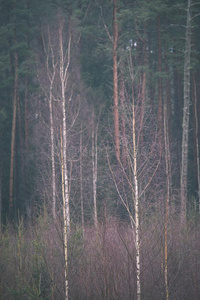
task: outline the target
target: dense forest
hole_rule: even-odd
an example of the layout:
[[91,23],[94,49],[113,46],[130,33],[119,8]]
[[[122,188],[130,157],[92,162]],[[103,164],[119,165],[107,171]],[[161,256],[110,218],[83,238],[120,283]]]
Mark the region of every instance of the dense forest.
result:
[[199,37],[200,19],[200,2],[179,0],[0,0],[0,254],[0,300],[16,299],[131,300],[194,300],[200,299],[200,138],[199,132],[200,112],[200,41]]

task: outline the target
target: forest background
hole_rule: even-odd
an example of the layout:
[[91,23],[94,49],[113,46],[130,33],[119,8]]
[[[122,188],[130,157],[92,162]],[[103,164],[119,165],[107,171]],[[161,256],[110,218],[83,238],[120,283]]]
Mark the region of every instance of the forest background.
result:
[[200,299],[200,232],[199,228],[200,196],[199,124],[200,116],[200,50],[199,31],[200,25],[199,4],[191,1],[158,0],[152,1],[104,0],[19,0],[0,0],[0,200],[0,246],[1,252],[0,299],[177,299]]

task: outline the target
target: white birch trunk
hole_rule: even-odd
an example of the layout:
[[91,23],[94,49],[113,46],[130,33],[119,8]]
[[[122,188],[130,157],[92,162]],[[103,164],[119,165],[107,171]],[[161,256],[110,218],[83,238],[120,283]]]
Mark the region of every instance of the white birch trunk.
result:
[[52,98],[52,91],[51,89],[49,103],[50,121],[50,127],[51,145],[51,157],[52,175],[52,211],[54,219],[55,219],[56,215],[56,190],[55,173],[55,151],[54,146],[55,148],[54,139],[54,128],[53,115]]
[[62,131],[61,129],[61,166],[62,184],[62,189],[63,207],[63,221],[64,225],[63,229],[64,241],[64,266],[65,284],[65,300],[68,300],[69,298],[69,289],[68,270],[68,232],[67,219],[66,210],[65,191],[65,187],[64,170],[63,151],[63,150]]
[[69,198],[69,184],[68,180],[67,161],[67,153],[66,149],[67,143],[67,138],[66,117],[66,99],[65,95],[67,84],[67,83],[69,76],[68,72],[70,60],[71,35],[69,35],[68,48],[67,65],[65,66],[64,52],[63,47],[63,25],[60,21],[59,33],[60,63],[59,68],[60,66],[60,74],[61,88],[62,110],[62,124],[63,146],[63,151],[64,181],[65,202],[66,216],[67,222],[68,232],[70,232],[70,219]]
[[188,165],[188,149],[189,127],[190,105],[190,68],[191,46],[191,4],[192,0],[188,0],[187,15],[186,35],[186,39],[184,65],[184,98],[183,117],[183,121],[182,125],[183,129],[182,134],[182,150],[181,173],[180,184],[181,196],[181,223],[185,225],[186,219],[186,214],[187,192],[187,187]]
[[[54,134],[54,130],[53,111],[53,102],[52,104],[53,98],[53,87],[55,76],[56,70],[56,66],[55,64],[53,50],[51,45],[50,34],[49,36],[49,42],[51,50],[52,58],[53,72],[51,76],[49,74],[50,86],[49,99],[49,103],[50,123],[50,128],[51,148],[51,156],[52,176],[52,211],[54,219],[55,219],[56,215],[56,187],[55,164],[55,153]],[[47,70],[49,71],[48,68],[48,61],[47,64]],[[49,72],[47,73],[51,74],[51,72]]]
[[[134,193],[134,197],[133,199],[135,211],[135,218],[133,222],[131,222],[133,227],[133,223],[135,226],[135,236],[136,258],[136,270],[137,290],[137,300],[141,300],[141,276],[140,255],[140,227],[139,206],[139,186],[138,182],[137,163],[137,151],[136,134],[135,113],[134,92],[134,83],[133,64],[131,55],[131,51],[129,51],[130,59],[130,72],[132,84],[132,127],[133,149],[133,173]],[[129,215],[131,217],[130,212]]]
[[132,111],[132,121],[133,141],[133,176],[135,191],[135,198],[133,199],[134,203],[135,211],[135,236],[136,256],[136,266],[137,286],[137,300],[141,300],[141,281],[140,277],[141,273],[140,269],[140,230],[139,205],[139,194],[137,168],[137,162],[136,135],[135,116],[135,109],[134,100],[133,98]]
[[61,17],[59,24],[59,42],[60,60],[59,65],[61,88],[62,115],[62,122],[61,145],[62,177],[62,181],[63,203],[63,209],[64,229],[63,227],[64,233],[64,251],[65,273],[65,300],[69,300],[69,296],[68,263],[68,235],[70,232],[70,221],[69,198],[69,184],[68,180],[67,161],[67,138],[66,115],[66,99],[65,95],[68,84],[69,74],[70,55],[71,47],[71,33],[69,28],[68,46],[67,55],[64,55],[63,42],[63,29],[64,23]]

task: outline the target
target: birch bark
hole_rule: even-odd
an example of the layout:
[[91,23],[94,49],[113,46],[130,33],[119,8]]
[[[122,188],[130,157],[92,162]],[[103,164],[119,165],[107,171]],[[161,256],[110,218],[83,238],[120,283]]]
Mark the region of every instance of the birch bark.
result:
[[66,98],[65,94],[68,86],[69,72],[70,59],[71,47],[71,34],[70,21],[69,24],[69,32],[67,53],[64,53],[63,40],[63,35],[64,23],[61,17],[59,23],[59,55],[60,53],[59,69],[61,88],[62,115],[62,121],[61,144],[61,155],[62,177],[62,182],[63,204],[63,215],[64,225],[63,229],[64,239],[64,252],[65,274],[65,300],[69,300],[69,282],[68,275],[69,277],[68,264],[68,235],[70,232],[70,220],[69,197],[69,186],[67,164],[67,137],[66,114]]
[[135,215],[134,223],[135,227],[135,236],[136,258],[136,269],[137,291],[137,300],[141,300],[141,276],[140,255],[140,226],[139,205],[139,186],[138,181],[137,160],[137,152],[136,131],[136,126],[135,109],[134,88],[134,83],[133,64],[131,54],[131,50],[130,52],[130,69],[132,84],[132,128],[133,150],[133,178],[134,194],[133,203],[134,201]]
[[135,116],[135,107],[134,102],[133,100],[132,109],[132,116],[133,120],[132,120],[133,140],[133,173],[135,192],[135,198],[133,199],[135,208],[135,230],[136,242],[135,240],[136,246],[136,265],[137,285],[137,300],[141,300],[141,281],[140,277],[141,273],[140,268],[140,231],[139,226],[140,228],[139,209],[139,193],[138,184],[137,165],[137,158],[136,139],[136,135]]
[[67,223],[68,230],[70,233],[70,219],[69,198],[69,184],[68,180],[67,161],[67,153],[66,149],[67,145],[67,138],[66,117],[66,99],[65,94],[68,82],[69,76],[69,72],[68,74],[70,61],[71,41],[71,34],[69,29],[69,33],[68,47],[67,58],[67,62],[65,66],[65,61],[63,45],[63,26],[62,22],[60,22],[59,27],[59,43],[60,57],[59,68],[60,74],[61,88],[62,110],[62,125],[63,147],[63,151],[64,181],[65,200],[65,204]]
[[64,241],[64,266],[65,284],[65,300],[68,300],[69,298],[69,289],[68,270],[68,230],[67,219],[66,210],[65,191],[65,179],[64,169],[63,150],[63,144],[62,133],[62,129],[61,131],[61,166],[62,184],[62,189],[63,207],[63,221],[64,225],[63,229]]

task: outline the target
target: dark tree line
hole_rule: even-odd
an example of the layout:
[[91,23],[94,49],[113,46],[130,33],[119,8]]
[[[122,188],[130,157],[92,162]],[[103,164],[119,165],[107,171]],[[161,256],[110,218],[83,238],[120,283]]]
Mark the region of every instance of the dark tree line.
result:
[[[179,198],[181,170],[181,160],[183,144],[182,140],[184,108],[185,79],[184,60],[186,59],[185,38],[191,38],[189,93],[190,99],[187,113],[190,117],[188,132],[188,153],[185,158],[188,162],[187,182],[185,188],[187,192],[187,203],[191,206],[198,206],[199,146],[198,132],[199,110],[199,88],[198,79],[199,51],[198,32],[199,18],[194,16],[198,13],[198,5],[191,6],[190,11],[191,16],[190,33],[186,34],[187,15],[185,3],[169,1],[140,2],[118,1],[120,2],[80,1],[71,2],[53,1],[32,3],[28,1],[1,1],[1,150],[1,203],[3,219],[8,215],[16,217],[18,209],[25,214],[30,203],[33,207],[36,200],[40,205],[43,200],[37,194],[35,185],[41,176],[46,180],[46,176],[38,171],[37,160],[50,167],[50,157],[37,154],[43,151],[50,151],[48,126],[50,122],[47,104],[48,100],[43,89],[50,89],[47,71],[44,67],[47,53],[49,38],[55,43],[59,25],[56,18],[58,11],[62,11],[66,24],[70,24],[72,32],[70,75],[73,85],[67,95],[68,100],[73,93],[73,103],[80,111],[74,126],[75,133],[69,145],[77,155],[73,170],[78,169],[79,135],[83,126],[83,137],[88,153],[91,149],[91,131],[87,124],[91,123],[93,108],[97,119],[101,110],[101,116],[99,122],[99,147],[103,152],[107,144],[116,151],[118,159],[125,154],[126,126],[124,108],[128,101],[136,101],[139,116],[141,141],[146,139],[142,126],[147,114],[157,117],[157,125],[150,130],[158,130],[158,142],[163,156],[164,133],[163,135],[164,106],[166,106],[167,129],[169,138],[172,161],[172,187]],[[54,98],[52,105],[55,106],[54,119],[55,132],[59,133],[59,109]],[[107,176],[101,171],[107,161],[102,157],[105,162],[99,161],[99,176]],[[50,183],[46,183],[48,197],[52,197],[49,188]],[[53,50],[58,57],[59,49],[55,49],[55,45],[51,45]],[[110,142],[109,135],[113,136],[115,146]],[[134,74],[130,75],[130,64],[132,64]],[[78,183],[79,174],[74,175]],[[40,132],[35,137],[35,130]],[[73,119],[72,112],[69,118]],[[49,69],[54,67],[49,64]],[[99,191],[101,195],[101,185]]]

